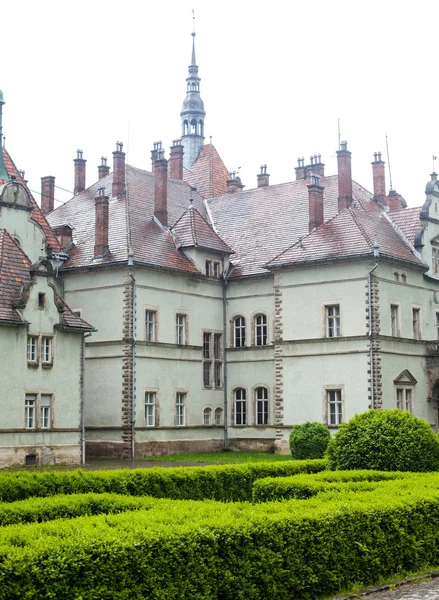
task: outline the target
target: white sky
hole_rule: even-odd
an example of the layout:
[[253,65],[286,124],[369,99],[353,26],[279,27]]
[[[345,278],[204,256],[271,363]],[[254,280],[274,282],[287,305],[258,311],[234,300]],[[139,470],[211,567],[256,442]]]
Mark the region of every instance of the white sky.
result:
[[[425,185],[432,170],[432,154],[439,156],[437,110],[437,46],[435,28],[439,14],[439,1],[369,0],[256,1],[146,0],[78,0],[74,2],[45,0],[19,0],[3,3],[1,11],[1,43],[3,56],[0,86],[4,93],[3,126],[7,146],[18,168],[24,168],[32,190],[40,191],[40,176],[55,175],[57,185],[73,190],[73,160],[79,147],[87,160],[87,186],[95,182],[101,155],[107,156],[110,167],[116,140],[123,141],[129,164],[150,170],[150,151],[155,140],[162,140],[167,154],[173,139],[180,136],[180,114],[191,51],[192,7],[196,15],[196,52],[206,113],[205,129],[231,172],[241,166],[241,178],[247,189],[255,187],[260,165],[266,162],[272,183],[293,180],[297,157],[321,153],[328,174],[336,174],[337,120],[341,121],[341,138],[347,140],[352,154],[354,179],[372,190],[371,165],[374,151],[385,151],[385,133],[389,138],[393,185],[412,207],[423,204]],[[57,189],[55,197],[66,200],[70,196]]]

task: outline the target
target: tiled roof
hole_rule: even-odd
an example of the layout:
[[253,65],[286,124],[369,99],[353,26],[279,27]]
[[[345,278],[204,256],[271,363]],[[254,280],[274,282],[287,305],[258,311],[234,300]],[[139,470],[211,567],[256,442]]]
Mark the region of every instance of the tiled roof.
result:
[[[209,199],[208,203],[218,235],[234,250],[235,255],[232,259],[234,266],[230,273],[230,277],[255,274],[261,274],[265,272],[264,264],[295,243],[299,238],[308,234],[309,229],[308,180],[299,180],[291,182],[232,193]],[[338,210],[338,179],[336,175],[321,178],[320,183],[324,188],[324,217],[326,221],[335,216]],[[371,200],[371,193],[353,181],[353,195],[354,205],[360,209],[375,210],[377,205]]]
[[183,178],[186,183],[196,188],[198,193],[204,198],[208,198],[226,193],[227,189],[227,181],[229,178],[229,174],[225,166],[216,149],[211,143],[203,146],[197,159],[189,170],[184,170]]
[[87,331],[91,331],[94,330],[93,326],[74,313],[72,311],[65,301],[58,295],[56,295],[57,301],[61,309],[60,321],[62,326],[68,328]]
[[[149,172],[126,165],[126,183],[127,195],[123,194],[118,200],[109,200],[109,253],[102,259],[94,262],[95,216],[95,198],[98,188],[105,187],[105,194],[111,198],[112,192],[112,172],[108,175],[52,212],[48,218],[51,226],[69,224],[73,229],[74,247],[69,252],[70,259],[65,263],[65,268],[83,267],[95,264],[105,264],[127,261],[129,248],[133,249],[135,262],[161,267],[191,272],[198,272],[196,268],[181,250],[177,249],[171,234],[163,229],[153,220],[154,210],[154,175]],[[207,217],[207,213],[200,195],[191,191],[189,186],[182,181],[168,179],[168,220],[170,224],[175,223],[190,204],[191,195],[194,204],[202,216]]]
[[10,322],[19,324],[26,322],[19,312],[14,308],[14,304],[20,297],[24,287],[30,283],[30,268],[31,264],[29,259],[18,245],[12,238],[6,230],[0,229],[0,321]]
[[200,214],[197,209],[190,206],[183,214],[172,229],[179,247],[200,247],[226,253],[232,253],[232,251],[221,239],[212,228]]
[[413,263],[419,266],[426,267],[424,263],[413,251],[395,229],[384,213],[368,212],[356,209],[350,208],[344,210],[272,260],[267,266],[275,267],[319,261],[336,260],[340,258],[353,258],[368,255],[373,256],[373,248],[375,241],[378,243],[380,256],[384,256]]
[[22,178],[14,163],[6,149],[3,149],[3,158],[6,169],[9,176],[15,176],[19,182],[26,186],[31,201],[33,205],[33,209],[30,216],[38,223],[44,232],[47,242],[51,247],[54,252],[60,252],[62,249],[57,239],[49,225],[40,208],[33,197],[31,192]]
[[392,211],[388,213],[389,218],[399,227],[409,241],[413,244],[414,240],[415,232],[421,227],[420,218],[421,207],[417,207],[413,208],[409,208],[396,211]]

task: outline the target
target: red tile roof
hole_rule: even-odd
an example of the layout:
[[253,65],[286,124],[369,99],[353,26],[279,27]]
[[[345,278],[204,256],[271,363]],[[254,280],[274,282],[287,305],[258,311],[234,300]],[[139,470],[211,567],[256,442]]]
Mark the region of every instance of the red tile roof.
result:
[[389,218],[397,225],[409,241],[409,242],[413,244],[416,231],[421,228],[420,213],[423,207],[418,207],[414,208],[409,208],[396,211],[390,211],[388,214]]
[[199,247],[225,253],[234,253],[221,239],[207,222],[200,214],[197,209],[190,206],[183,214],[174,226],[173,230],[177,243],[178,247]]
[[14,307],[14,303],[20,298],[24,287],[30,284],[30,260],[5,229],[0,229],[0,321],[4,321],[19,324],[26,322],[18,310]]
[[45,235],[47,242],[51,247],[54,252],[60,252],[62,249],[57,239],[49,225],[40,208],[33,197],[31,192],[23,180],[12,159],[6,149],[3,149],[3,160],[9,177],[14,176],[24,185],[25,185],[28,191],[30,199],[34,207],[31,213],[31,217],[39,224]]
[[227,181],[229,178],[229,173],[216,149],[211,143],[203,146],[197,159],[189,170],[184,170],[183,178],[186,183],[196,188],[198,193],[204,198],[208,198],[226,193],[227,191]]
[[426,268],[425,264],[406,243],[384,213],[368,212],[356,209],[350,208],[343,211],[280,254],[267,265],[269,268],[297,264],[359,257],[368,255],[373,257],[373,248],[375,241],[378,243],[380,256],[384,256],[408,262],[418,266]]

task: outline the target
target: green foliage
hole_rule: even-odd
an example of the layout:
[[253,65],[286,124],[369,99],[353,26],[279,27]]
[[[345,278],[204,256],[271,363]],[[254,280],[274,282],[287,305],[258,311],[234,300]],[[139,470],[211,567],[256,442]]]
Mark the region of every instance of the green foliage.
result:
[[[180,501],[149,498],[148,510],[4,527],[0,528],[0,600],[76,598],[82,600],[155,598],[165,600],[264,600],[268,598],[312,600],[331,595],[353,584],[366,585],[397,571],[417,570],[439,561],[439,474],[408,474],[393,480],[370,482],[367,489],[336,494],[323,500],[316,496],[309,499],[259,504]],[[332,482],[342,480],[342,476],[332,477]]]
[[306,422],[302,424],[294,425],[291,430],[289,440],[289,444],[292,458],[297,460],[310,459],[318,459],[323,458],[331,436],[328,428],[317,422]]
[[277,463],[259,463],[240,465],[197,467],[129,469],[105,471],[35,472],[0,473],[0,501],[11,502],[28,498],[53,496],[57,494],[114,493],[135,496],[147,495],[160,498],[204,500],[209,499],[224,501],[251,501],[253,481],[263,477],[283,477],[298,473],[313,473],[327,469],[327,461],[324,459],[307,461],[285,461]]
[[291,456],[272,454],[265,452],[222,451],[220,452],[189,453],[184,453],[172,455],[148,457],[143,460],[147,461],[176,462],[216,464],[234,464],[243,463],[266,462],[272,462],[287,461],[291,460]]
[[348,423],[341,425],[337,433],[330,441],[327,452],[327,456],[331,469],[372,469],[388,471],[399,471],[426,472],[439,470],[439,439],[433,432],[427,422],[418,418],[406,411],[396,410],[385,410],[379,411],[371,410],[364,413],[354,416]]

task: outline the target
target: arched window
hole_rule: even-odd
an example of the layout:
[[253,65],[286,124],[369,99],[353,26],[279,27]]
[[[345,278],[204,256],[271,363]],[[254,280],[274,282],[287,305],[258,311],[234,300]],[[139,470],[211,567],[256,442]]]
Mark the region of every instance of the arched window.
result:
[[234,319],[233,324],[233,331],[234,347],[245,347],[245,319],[243,316],[239,316]]
[[200,129],[199,129],[201,137],[202,136],[204,136],[204,124],[203,120],[200,120],[199,125]]
[[264,425],[268,424],[268,392],[267,388],[263,387],[258,387],[255,391],[256,422],[257,425]]
[[222,425],[223,419],[223,409],[218,407],[218,408],[215,409],[215,425]]
[[186,119],[183,123],[183,135],[188,135],[188,122]]
[[203,412],[203,424],[206,425],[211,425],[212,423],[212,409],[208,407],[209,408],[205,408]]
[[267,318],[265,314],[259,314],[254,317],[254,326],[255,346],[263,346],[267,345]]
[[197,134],[197,124],[196,120],[192,120],[190,124],[191,126],[191,134]]
[[242,388],[237,388],[234,393],[235,399],[235,425],[246,425],[247,423],[246,390]]

